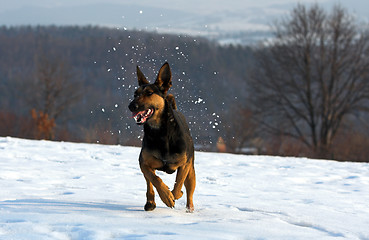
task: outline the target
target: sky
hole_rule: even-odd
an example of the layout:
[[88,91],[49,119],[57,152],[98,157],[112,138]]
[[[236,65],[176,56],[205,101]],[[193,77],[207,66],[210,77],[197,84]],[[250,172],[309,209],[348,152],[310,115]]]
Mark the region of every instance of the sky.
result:
[[[218,11],[223,11],[250,8],[258,8],[272,6],[301,3],[316,3],[323,4],[340,3],[346,7],[350,7],[360,12],[364,11],[363,7],[368,7],[369,5],[366,0],[352,0],[348,1],[340,0],[298,0],[300,1],[292,0],[261,0],[257,1],[251,0],[233,0],[231,4],[228,3],[222,0],[209,0],[205,1],[191,0],[170,1],[166,0],[159,0],[155,1],[147,0],[134,1],[136,5],[155,7],[161,7],[168,9],[174,9],[178,10],[183,9],[189,12],[193,12],[206,14]],[[106,4],[114,4],[123,5],[132,4],[132,1],[128,0],[81,0],[77,1],[73,0],[56,0],[52,1],[48,0],[35,0],[31,1],[27,0],[16,0],[18,1],[3,0],[1,10],[2,11],[30,6],[38,6],[48,8],[52,8],[64,6],[69,6],[90,5],[99,3]]]
[[47,0],[20,0],[14,1],[2,0],[0,11],[0,25],[16,26],[21,25],[94,25],[113,27],[124,27],[130,29],[140,29],[163,32],[178,32],[200,34],[204,32],[217,34],[244,31],[267,31],[270,23],[274,20],[289,12],[298,2],[308,4],[317,2],[328,9],[338,2],[345,7],[361,21],[367,21],[369,14],[369,0],[302,0],[298,1],[292,0],[281,0],[277,1],[269,0],[233,0],[231,4],[223,0],[202,1],[194,0],[185,0],[175,1],[159,0],[155,1],[147,0],[132,1],[126,0],[57,0],[53,1]]
[[[282,4],[293,2],[290,0],[279,1],[267,0],[256,1],[248,0],[238,0],[232,1],[232,5],[221,0],[203,1],[190,0],[186,1],[167,1],[163,0],[155,1],[145,0],[135,1],[135,4],[143,6],[149,6],[153,7],[164,6],[164,8],[175,9],[190,9],[191,12],[204,13],[208,13],[214,10],[228,10],[237,9],[245,7],[261,7],[277,3]],[[94,4],[98,3],[111,4],[132,4],[132,1],[126,0],[81,0],[77,1],[71,0],[59,0],[55,1],[41,0],[27,1],[29,0],[19,0],[17,1],[5,1],[5,3],[2,3],[2,10],[6,10],[13,9],[30,6],[41,6],[46,8],[50,8],[64,6],[73,6]],[[301,2],[312,2],[314,1],[308,0],[304,0]],[[208,6],[211,4],[211,7]]]

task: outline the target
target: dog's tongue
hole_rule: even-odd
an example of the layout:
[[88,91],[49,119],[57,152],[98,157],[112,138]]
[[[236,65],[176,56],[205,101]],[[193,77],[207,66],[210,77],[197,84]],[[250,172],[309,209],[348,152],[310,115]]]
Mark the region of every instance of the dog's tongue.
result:
[[139,112],[132,112],[132,118],[134,118],[138,116],[138,115],[142,115],[146,112],[145,111],[141,111]]

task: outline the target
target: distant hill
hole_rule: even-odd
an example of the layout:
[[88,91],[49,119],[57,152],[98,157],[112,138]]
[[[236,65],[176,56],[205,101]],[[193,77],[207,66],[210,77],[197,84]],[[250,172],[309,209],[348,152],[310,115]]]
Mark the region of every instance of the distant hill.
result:
[[[169,91],[175,95],[178,108],[186,116],[197,149],[217,151],[217,142],[225,142],[227,152],[236,152],[245,147],[255,147],[259,154],[290,154],[280,150],[282,146],[298,149],[299,143],[289,141],[279,136],[272,136],[253,121],[248,97],[252,96],[247,87],[247,81],[252,68],[259,68],[254,59],[255,49],[262,52],[266,49],[240,45],[222,45],[206,38],[175,34],[165,34],[154,32],[87,26],[83,27],[75,26],[62,27],[58,26],[22,26],[18,27],[0,27],[0,136],[10,136],[26,138],[42,138],[35,135],[36,122],[35,114],[31,114],[32,109],[40,112],[45,105],[46,98],[45,87],[39,82],[40,74],[47,76],[48,71],[55,72],[56,85],[60,84],[60,78],[64,77],[68,80],[67,91],[62,94],[59,107],[60,113],[55,119],[56,124],[53,139],[57,140],[129,145],[141,145],[142,127],[138,127],[131,118],[128,106],[137,85],[136,66],[139,66],[149,81],[154,81],[159,69],[165,61],[169,62],[173,76],[173,86]],[[366,151],[369,142],[366,133],[368,116],[363,114],[360,118],[345,121],[347,129],[338,141],[338,152],[352,158],[356,157],[357,161],[368,161]],[[55,66],[60,66],[60,72],[54,70]],[[347,161],[347,156],[339,158]],[[65,104],[71,101],[71,105]]]
[[[238,46],[220,46],[203,38],[196,38],[183,35],[172,35],[94,27],[26,27],[0,28],[0,78],[5,84],[0,87],[0,104],[2,111],[20,116],[29,117],[31,109],[36,107],[28,99],[41,89],[30,90],[30,85],[33,81],[38,57],[42,56],[62,62],[68,66],[71,81],[80,88],[81,100],[66,111],[57,121],[57,126],[70,133],[68,138],[92,142],[122,143],[137,143],[137,133],[139,129],[130,118],[127,107],[137,84],[135,68],[138,64],[149,79],[153,82],[159,68],[165,61],[169,61],[173,74],[173,85],[171,92],[175,94],[179,108],[187,117],[196,143],[215,146],[216,139],[221,136],[227,125],[222,119],[228,116],[236,103],[241,102],[246,93],[245,81],[246,67],[251,60],[252,52],[250,48]],[[13,127],[6,127],[7,135],[22,136],[14,120]],[[62,139],[62,134],[58,134],[59,139]]]

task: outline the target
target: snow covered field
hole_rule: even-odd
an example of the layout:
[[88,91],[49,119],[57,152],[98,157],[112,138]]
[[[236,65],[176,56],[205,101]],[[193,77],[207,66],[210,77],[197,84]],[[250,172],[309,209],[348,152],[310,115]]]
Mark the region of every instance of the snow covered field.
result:
[[[146,184],[138,166],[139,148],[130,147],[27,140],[12,138],[0,138],[0,239],[32,240],[47,239],[362,239],[369,239],[369,163],[347,163],[299,158],[289,158],[262,156],[249,156],[196,152],[195,163],[197,174],[197,188],[194,195],[195,213],[186,213],[184,197],[176,202],[176,209],[166,208],[157,195],[157,208],[152,212],[144,212]],[[175,175],[166,175],[159,173],[168,186],[173,187]]]

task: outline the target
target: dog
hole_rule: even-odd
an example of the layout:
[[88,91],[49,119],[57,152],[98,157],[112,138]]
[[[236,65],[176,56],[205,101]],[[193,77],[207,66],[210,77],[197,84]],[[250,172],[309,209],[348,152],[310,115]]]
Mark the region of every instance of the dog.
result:
[[[194,146],[190,131],[183,114],[178,111],[174,96],[167,93],[172,84],[172,74],[168,63],[166,61],[160,69],[155,82],[151,85],[137,65],[138,88],[134,93],[134,98],[128,107],[132,113],[132,117],[138,125],[143,125],[144,130],[144,134],[141,151],[139,157],[139,165],[147,184],[146,203],[144,207],[144,211],[151,211],[156,208],[154,186],[163,202],[170,208],[174,208],[176,200],[182,197],[183,193],[181,189],[184,184],[186,190],[187,200],[186,204],[187,212],[194,212],[193,197],[196,184],[196,180],[194,164]],[[177,172],[175,183],[172,192],[163,182],[161,178],[156,175],[155,170],[163,171],[169,174]]]

